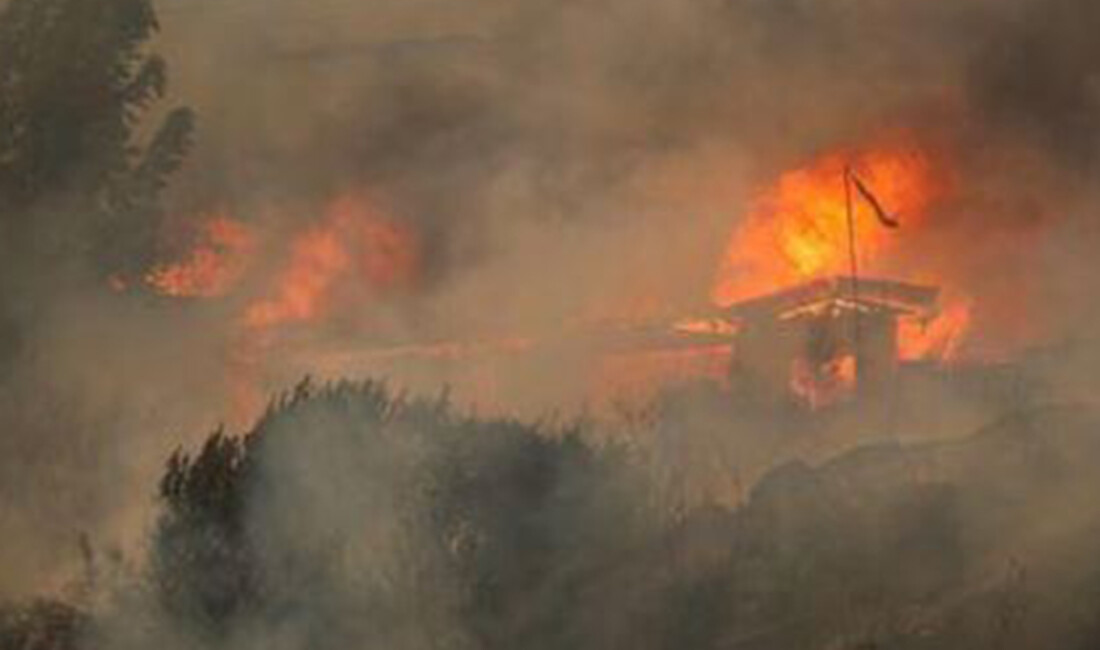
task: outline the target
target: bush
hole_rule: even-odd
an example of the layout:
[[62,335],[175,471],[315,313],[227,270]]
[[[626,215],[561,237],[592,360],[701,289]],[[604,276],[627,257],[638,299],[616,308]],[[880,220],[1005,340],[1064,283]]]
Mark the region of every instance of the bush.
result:
[[56,600],[39,600],[23,605],[0,608],[0,650],[69,650],[79,648],[89,622],[84,614],[71,605]]
[[507,420],[480,420],[456,415],[445,400],[411,400],[391,394],[383,385],[342,383],[314,390],[306,383],[274,404],[254,428],[240,439],[216,431],[194,457],[178,451],[169,461],[160,491],[164,507],[153,542],[153,578],[166,612],[211,639],[225,639],[246,629],[294,635],[311,647],[334,647],[372,639],[405,645],[443,645],[511,648],[519,637],[530,647],[576,647],[586,637],[584,608],[600,608],[593,598],[656,539],[656,521],[644,482],[623,448],[586,444],[578,427],[550,428]]

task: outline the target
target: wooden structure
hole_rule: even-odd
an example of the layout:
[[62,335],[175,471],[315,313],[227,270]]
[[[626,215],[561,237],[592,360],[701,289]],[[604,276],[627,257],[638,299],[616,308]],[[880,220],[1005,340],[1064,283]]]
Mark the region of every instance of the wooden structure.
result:
[[792,288],[734,304],[722,310],[720,315],[738,328],[730,378],[739,389],[753,391],[757,397],[768,399],[786,399],[793,393],[807,399],[812,405],[833,400],[838,392],[850,392],[859,397],[874,393],[889,385],[896,370],[898,322],[903,318],[929,318],[935,315],[939,292],[937,288],[881,279],[860,278],[856,284],[850,276],[837,276],[817,280]]

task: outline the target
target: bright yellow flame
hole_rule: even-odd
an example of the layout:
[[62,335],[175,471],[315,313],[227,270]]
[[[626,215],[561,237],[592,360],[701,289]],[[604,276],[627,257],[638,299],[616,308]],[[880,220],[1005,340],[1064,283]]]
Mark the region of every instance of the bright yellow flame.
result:
[[[765,191],[757,198],[749,215],[731,237],[713,294],[716,303],[725,304],[825,275],[848,273],[850,262],[844,172],[846,163],[851,160],[853,169],[889,210],[900,213],[906,228],[918,223],[935,191],[927,160],[918,152],[906,149],[865,152],[849,156],[836,154],[825,157],[806,167],[783,174],[775,185]],[[879,224],[873,210],[853,191],[852,202],[858,253],[862,264],[870,263],[895,244],[897,234]]]

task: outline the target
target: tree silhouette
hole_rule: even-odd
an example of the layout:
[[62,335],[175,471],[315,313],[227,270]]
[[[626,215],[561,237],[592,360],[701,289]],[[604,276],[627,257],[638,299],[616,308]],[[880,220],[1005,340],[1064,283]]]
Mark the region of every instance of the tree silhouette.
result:
[[[161,215],[157,197],[172,173],[179,167],[189,147],[194,121],[191,111],[183,107],[168,111],[157,126],[148,124],[149,112],[166,91],[166,66],[162,58],[147,52],[147,43],[159,27],[150,0],[12,0],[0,8],[0,255],[5,267],[0,280],[0,361],[18,351],[19,324],[31,319],[54,285],[68,281],[65,269],[90,266],[101,279],[111,273],[134,274],[147,267],[156,254],[156,237]],[[16,303],[22,313],[12,312]]]
[[66,242],[97,241],[96,252],[107,256],[100,261],[113,263],[147,249],[157,195],[186,152],[192,131],[193,114],[183,107],[169,112],[143,147],[137,135],[155,101],[165,96],[167,67],[161,58],[146,51],[147,42],[159,27],[149,0],[12,0],[0,14],[0,207],[7,241],[16,249],[33,241],[38,252],[71,253],[73,245],[60,251],[42,251],[43,237],[31,239],[43,226],[67,230]]

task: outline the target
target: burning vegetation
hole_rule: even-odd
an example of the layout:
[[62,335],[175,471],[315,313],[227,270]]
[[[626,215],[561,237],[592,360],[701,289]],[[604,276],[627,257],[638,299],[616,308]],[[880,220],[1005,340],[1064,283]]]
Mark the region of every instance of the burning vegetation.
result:
[[296,235],[289,244],[289,258],[284,267],[277,272],[270,296],[253,301],[246,307],[243,319],[248,328],[265,329],[284,324],[320,320],[326,315],[335,293],[348,286],[366,293],[367,299],[410,287],[414,281],[419,262],[416,240],[410,230],[378,214],[364,198],[347,197],[334,200],[326,209],[321,223]]
[[241,280],[255,251],[254,234],[242,223],[224,216],[197,219],[196,243],[183,259],[173,263],[158,265],[146,273],[143,279],[153,291],[166,296],[182,298],[206,298],[222,296],[231,291]]
[[718,0],[471,1],[458,12],[433,2],[271,2],[165,3],[160,22],[152,0],[0,0],[0,431],[0,650],[337,648],[586,650],[1095,648],[1100,638],[1096,481],[1100,341],[1089,328],[1100,315],[1095,173],[1100,161],[1096,3],[1085,0],[800,1]]
[[[919,266],[900,269],[897,262],[909,236],[918,238],[938,203],[950,200],[949,173],[908,137],[905,143],[838,151],[787,172],[758,191],[728,240],[711,293],[715,307],[709,315],[687,313],[667,320],[638,314],[611,324],[581,321],[552,337],[527,332],[522,354],[541,348],[594,347],[604,359],[592,367],[587,389],[602,402],[649,400],[666,386],[707,378],[728,385],[729,366],[745,355],[774,352],[772,343],[745,337],[746,321],[729,310],[740,303],[831,278],[854,277],[845,290],[835,292],[826,304],[798,307],[791,315],[798,317],[807,310],[867,309],[859,297],[860,277],[888,273],[941,289],[936,299],[891,321],[887,353],[898,362],[954,360],[969,324],[971,299],[956,288],[941,270]],[[153,267],[144,277],[151,290],[169,297],[220,298],[240,291],[242,337],[248,341],[250,365],[264,365],[263,355],[278,354],[270,345],[285,327],[320,328],[338,311],[367,310],[416,290],[424,262],[417,234],[408,224],[385,217],[363,193],[350,193],[329,201],[314,224],[292,231],[285,242],[271,241],[263,220],[250,224],[224,217],[201,220],[194,248],[178,262]],[[856,383],[858,360],[850,348],[833,341],[833,352],[818,351],[788,359],[789,388],[815,408],[849,395]],[[511,349],[505,336],[498,345],[463,341],[364,346],[363,357],[443,359],[476,367],[488,351]],[[267,256],[284,260],[257,264],[258,240],[266,242]],[[831,337],[851,337],[858,325],[850,324]],[[493,388],[470,398],[488,405]],[[874,315],[863,315],[869,332],[876,328]],[[800,345],[813,345],[812,335],[801,333]],[[791,316],[776,312],[776,327]],[[879,294],[873,298],[889,303],[896,298]],[[269,341],[261,350],[255,340]]]

